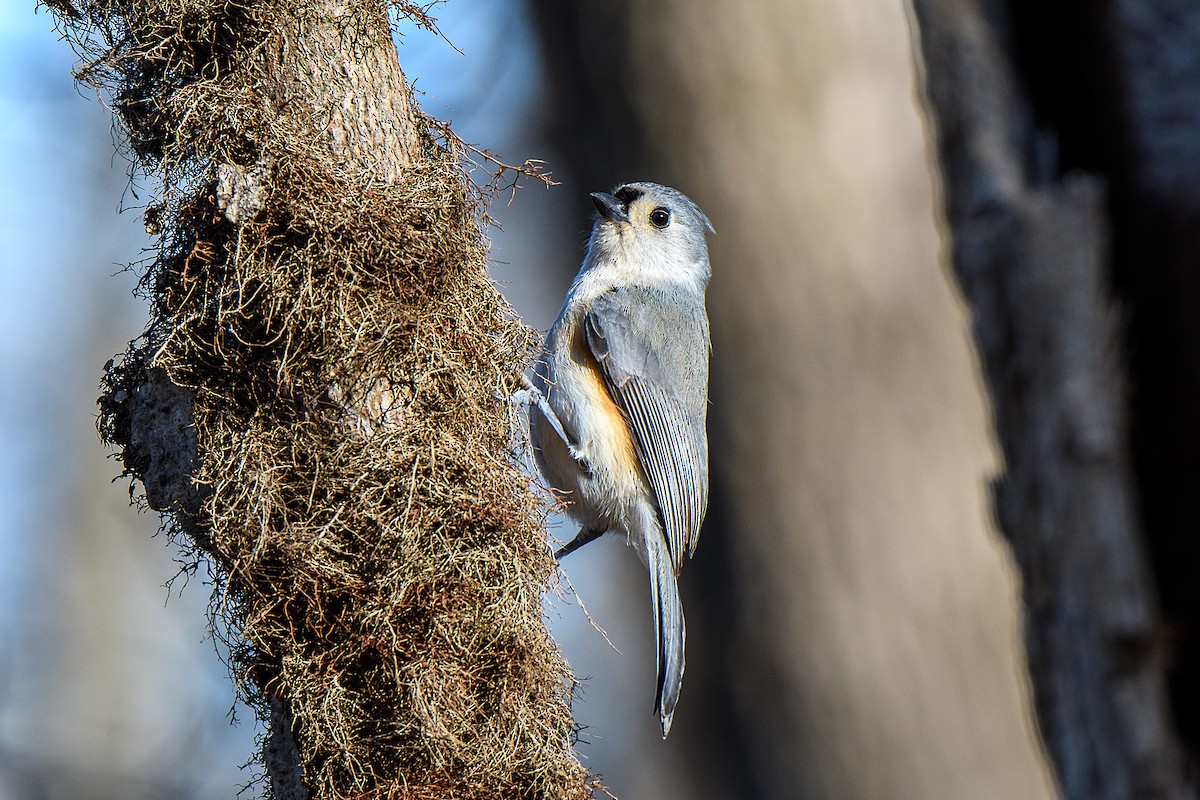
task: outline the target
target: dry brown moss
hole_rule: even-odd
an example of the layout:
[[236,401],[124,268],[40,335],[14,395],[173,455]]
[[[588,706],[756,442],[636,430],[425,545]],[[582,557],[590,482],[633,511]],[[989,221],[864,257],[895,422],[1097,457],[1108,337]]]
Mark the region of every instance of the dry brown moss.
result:
[[[290,707],[309,785],[317,797],[474,798],[564,798],[589,796],[588,778],[571,751],[572,726],[566,693],[569,672],[544,628],[543,593],[554,566],[543,539],[540,508],[511,455],[509,419],[501,402],[537,341],[515,318],[487,279],[481,200],[464,176],[454,141],[420,126],[420,157],[391,184],[340,160],[314,131],[265,109],[282,49],[279,31],[296,19],[296,3],[207,0],[90,0],[58,12],[86,61],[80,75],[109,91],[137,164],[161,186],[146,222],[160,228],[159,248],[141,283],[153,307],[147,331],[107,374],[100,429],[108,441],[122,447],[132,477],[161,484],[159,458],[136,444],[140,425],[129,398],[147,395],[147,375],[162,375],[189,393],[196,451],[190,491],[166,488],[150,501],[174,514],[174,529],[185,545],[211,559],[220,579],[217,624],[233,636],[232,668],[246,697],[266,720],[272,698]],[[241,214],[226,213],[229,197],[218,198],[218,172],[233,165],[257,170],[259,197]]]

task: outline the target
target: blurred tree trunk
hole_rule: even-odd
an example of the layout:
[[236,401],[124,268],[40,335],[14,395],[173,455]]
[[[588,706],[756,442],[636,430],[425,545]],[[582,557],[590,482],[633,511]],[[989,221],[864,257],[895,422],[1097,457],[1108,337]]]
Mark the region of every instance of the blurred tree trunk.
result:
[[[1195,321],[1199,152],[1194,133],[1200,114],[1200,58],[1192,44],[1200,25],[1177,2],[1062,8],[1046,17],[1017,0],[1010,3],[915,1],[931,118],[936,129],[955,268],[975,314],[975,332],[986,367],[1007,468],[996,488],[997,513],[1025,575],[1030,661],[1042,730],[1059,772],[1064,796],[1072,800],[1195,797],[1195,789],[1168,706],[1166,671],[1180,653],[1186,673],[1176,697],[1176,718],[1194,731],[1194,620],[1196,609],[1196,488],[1174,489],[1179,477],[1195,475],[1198,342]],[[1126,378],[1121,338],[1124,330],[1109,288],[1110,264],[1132,312],[1132,375]],[[1141,454],[1141,504],[1130,445],[1127,384],[1137,386],[1135,443]],[[1152,569],[1156,563],[1178,641],[1167,642]]]
[[987,481],[999,468],[967,330],[967,317],[940,264],[924,136],[916,106],[908,32],[900,3],[871,0],[730,4],[706,0],[596,4],[536,2],[564,129],[587,190],[637,178],[670,183],[692,196],[714,221],[710,307],[714,337],[711,433],[714,495],[709,525],[682,579],[689,619],[689,666],[674,733],[688,746],[662,796],[781,798],[1050,798],[1056,791],[1033,725],[1020,628],[1019,586],[1009,556],[991,525]]

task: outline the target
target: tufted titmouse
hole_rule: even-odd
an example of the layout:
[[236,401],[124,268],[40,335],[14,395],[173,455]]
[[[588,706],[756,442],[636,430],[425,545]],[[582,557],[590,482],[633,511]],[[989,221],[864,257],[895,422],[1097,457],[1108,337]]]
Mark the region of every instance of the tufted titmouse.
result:
[[705,431],[710,343],[704,293],[711,275],[705,237],[712,226],[697,206],[679,191],[652,183],[630,183],[608,193],[591,194],[599,215],[593,226],[585,260],[550,331],[529,392],[535,401],[530,413],[531,438],[540,469],[550,485],[566,494],[567,513],[582,526],[578,535],[555,555],[562,557],[607,532],[625,536],[649,569],[657,643],[657,689],[655,705],[665,739],[670,729],[684,670],[684,618],[676,582],[685,554],[694,552],[708,500],[708,451]]

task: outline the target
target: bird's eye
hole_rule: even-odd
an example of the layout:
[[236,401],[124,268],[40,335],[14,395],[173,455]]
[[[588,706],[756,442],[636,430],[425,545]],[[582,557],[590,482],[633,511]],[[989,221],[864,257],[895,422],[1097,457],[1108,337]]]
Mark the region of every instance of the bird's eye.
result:
[[657,228],[665,228],[670,222],[670,212],[664,208],[660,207],[653,210],[649,217],[651,224]]

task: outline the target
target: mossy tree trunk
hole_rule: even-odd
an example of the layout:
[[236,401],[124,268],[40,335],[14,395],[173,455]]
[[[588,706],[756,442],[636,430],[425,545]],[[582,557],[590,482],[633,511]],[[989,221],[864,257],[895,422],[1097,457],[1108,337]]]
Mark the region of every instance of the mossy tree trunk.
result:
[[[147,330],[106,374],[100,426],[152,507],[165,513],[177,543],[215,573],[214,624],[227,641],[238,686],[269,727],[264,757],[275,797],[552,798],[589,796],[590,782],[572,752],[567,669],[543,625],[542,598],[554,565],[543,539],[540,507],[510,452],[510,415],[502,400],[536,345],[487,280],[481,197],[462,172],[458,142],[417,110],[398,61],[386,4],[369,0],[229,4],[215,0],[87,0],[54,8],[85,61],[79,77],[109,92],[139,171],[157,185],[145,218],[159,232],[159,250],[141,282],[153,308]],[[398,4],[399,11],[430,26],[420,9]]]

